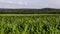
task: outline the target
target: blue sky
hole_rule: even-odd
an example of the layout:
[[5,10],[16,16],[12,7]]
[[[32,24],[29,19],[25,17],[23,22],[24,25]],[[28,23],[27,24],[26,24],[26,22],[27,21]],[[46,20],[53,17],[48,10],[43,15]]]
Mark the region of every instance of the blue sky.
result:
[[60,8],[60,0],[0,0],[0,8],[39,8],[39,9],[48,7],[49,8]]

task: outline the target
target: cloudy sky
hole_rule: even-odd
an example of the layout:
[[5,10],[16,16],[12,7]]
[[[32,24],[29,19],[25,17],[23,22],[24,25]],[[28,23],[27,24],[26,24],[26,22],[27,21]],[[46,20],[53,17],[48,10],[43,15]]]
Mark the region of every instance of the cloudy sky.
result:
[[56,8],[60,9],[60,0],[48,0],[48,7],[52,8]]
[[0,0],[0,8],[47,8],[45,7],[52,8],[60,8],[60,0]]

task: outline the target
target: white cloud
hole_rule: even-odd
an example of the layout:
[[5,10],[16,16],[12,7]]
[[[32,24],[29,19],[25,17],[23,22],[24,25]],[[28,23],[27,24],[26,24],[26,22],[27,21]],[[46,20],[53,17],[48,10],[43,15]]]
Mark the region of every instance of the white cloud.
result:
[[1,0],[0,2],[5,3],[15,3],[13,1]]
[[29,3],[20,1],[18,2],[16,2],[16,4],[27,5]]
[[[1,3],[0,3],[0,7],[6,8],[7,7],[7,8],[42,8],[47,6],[47,2],[45,0],[0,0]],[[2,4],[2,5],[1,5]]]
[[5,3],[16,4],[27,5],[27,2],[20,1],[16,1],[8,0],[1,0],[0,2]]
[[60,5],[60,0],[49,0],[48,3],[49,4]]

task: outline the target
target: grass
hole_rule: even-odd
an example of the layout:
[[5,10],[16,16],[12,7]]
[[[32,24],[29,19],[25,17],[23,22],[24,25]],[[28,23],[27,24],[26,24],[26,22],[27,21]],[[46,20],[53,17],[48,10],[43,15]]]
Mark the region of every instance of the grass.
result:
[[56,16],[60,15],[60,14],[0,14],[0,16],[36,16],[47,15],[56,15]]
[[0,34],[60,34],[60,14],[0,14]]

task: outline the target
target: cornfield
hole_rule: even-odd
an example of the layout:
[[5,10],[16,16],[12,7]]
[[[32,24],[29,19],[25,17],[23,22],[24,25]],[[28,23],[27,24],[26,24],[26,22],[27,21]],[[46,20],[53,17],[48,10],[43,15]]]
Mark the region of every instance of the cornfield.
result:
[[60,15],[40,15],[38,16],[0,16],[0,34],[60,34]]

